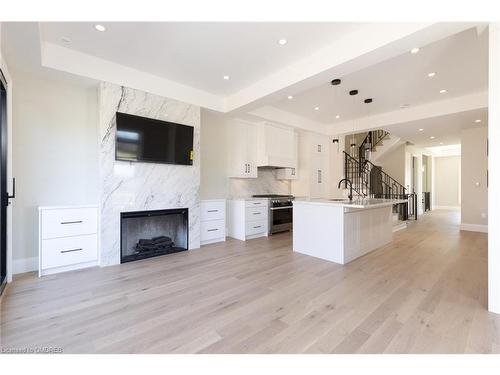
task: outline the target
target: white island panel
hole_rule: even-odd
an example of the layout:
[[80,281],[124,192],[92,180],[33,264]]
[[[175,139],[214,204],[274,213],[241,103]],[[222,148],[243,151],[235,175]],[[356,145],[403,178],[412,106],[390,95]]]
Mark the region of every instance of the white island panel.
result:
[[341,264],[345,264],[374,250],[392,241],[392,205],[407,202],[400,200],[374,199],[342,202],[334,201],[305,199],[294,201],[293,220],[293,251],[327,260]]

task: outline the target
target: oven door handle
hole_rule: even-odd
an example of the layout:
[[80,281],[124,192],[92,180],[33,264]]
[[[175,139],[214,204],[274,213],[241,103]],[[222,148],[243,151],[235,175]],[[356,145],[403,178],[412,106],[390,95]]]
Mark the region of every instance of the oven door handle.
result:
[[286,206],[282,207],[271,207],[270,209],[271,211],[276,210],[289,209],[294,207],[292,206]]

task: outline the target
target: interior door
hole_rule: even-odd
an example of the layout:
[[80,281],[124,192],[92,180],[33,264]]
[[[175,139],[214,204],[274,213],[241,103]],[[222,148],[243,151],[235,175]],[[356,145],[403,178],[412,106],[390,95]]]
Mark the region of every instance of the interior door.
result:
[[2,73],[0,70],[0,295],[6,285],[7,267],[7,208],[8,203],[7,184],[7,147],[8,143],[7,138],[7,115],[6,111],[7,107],[7,98],[6,83]]

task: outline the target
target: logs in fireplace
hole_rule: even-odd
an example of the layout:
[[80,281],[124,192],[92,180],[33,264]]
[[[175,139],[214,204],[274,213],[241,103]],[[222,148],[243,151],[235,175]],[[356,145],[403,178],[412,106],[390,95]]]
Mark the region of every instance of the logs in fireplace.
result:
[[150,252],[154,252],[167,250],[174,246],[174,243],[170,237],[166,236],[158,236],[160,237],[155,237],[151,239],[139,239],[139,240],[135,247],[135,250],[140,253]]
[[143,211],[123,212],[120,214],[121,220],[121,261],[122,263],[184,251],[188,251],[188,236],[189,232],[188,213],[188,208],[181,208],[177,209],[153,210]]

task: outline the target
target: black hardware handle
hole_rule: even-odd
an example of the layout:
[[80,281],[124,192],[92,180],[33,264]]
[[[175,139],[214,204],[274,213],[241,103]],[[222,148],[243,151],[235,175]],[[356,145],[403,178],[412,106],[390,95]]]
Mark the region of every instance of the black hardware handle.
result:
[[16,195],[16,181],[14,177],[12,180],[12,194],[9,194],[7,191],[6,196],[7,200],[6,205],[9,205],[11,202],[10,203],[9,199],[14,199]]
[[74,249],[66,250],[62,250],[59,252],[63,253],[67,253],[72,252],[81,251],[84,249],[82,248],[78,248]]
[[83,223],[83,221],[81,220],[77,220],[79,221],[69,221],[61,222],[62,225],[69,224],[76,224]]
[[252,228],[256,228],[254,229],[259,228],[262,226],[255,226]]
[[209,229],[206,231],[211,232],[219,230],[216,228],[214,229]]
[[218,212],[218,210],[214,209],[216,210],[208,210],[206,211],[211,213],[214,212]]

